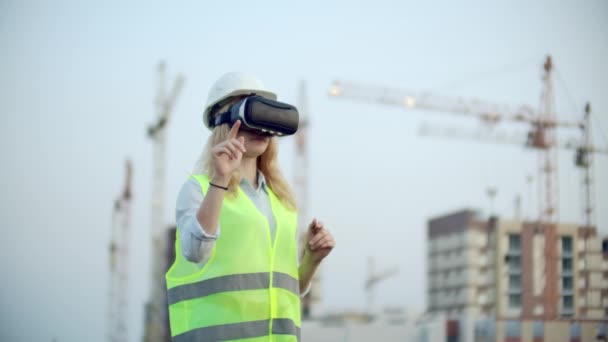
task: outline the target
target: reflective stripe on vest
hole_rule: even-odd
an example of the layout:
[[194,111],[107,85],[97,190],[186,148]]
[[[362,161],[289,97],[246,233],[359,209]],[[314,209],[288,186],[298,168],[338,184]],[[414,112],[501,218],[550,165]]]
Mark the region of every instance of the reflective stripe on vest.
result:
[[[270,277],[270,273],[253,273],[249,274],[242,274],[230,275],[208,279],[198,282],[174,287],[168,290],[168,305],[177,303],[181,301],[198,298],[222,292],[261,289],[265,289],[269,287]],[[299,296],[299,281],[287,274],[277,272],[273,272],[273,287],[286,289],[294,294]]]
[[[242,339],[260,337],[268,335],[269,320],[261,320],[259,321],[219,325],[192,330],[180,335],[174,336],[172,340],[176,342],[205,341],[218,341]],[[300,328],[294,325],[292,320],[285,319],[273,319],[272,333],[276,335],[295,335],[299,342]]]
[[[213,341],[247,339],[252,342],[265,341],[299,341],[301,321],[297,256],[296,213],[285,208],[271,190],[267,187],[273,213],[277,225],[274,242],[271,240],[268,222],[251,201],[240,189],[236,197],[225,196],[221,211],[219,224],[222,230],[215,244],[210,257],[202,269],[195,264],[187,261],[182,255],[178,229],[176,240],[176,259],[166,275],[168,293],[169,315],[172,336],[174,341]],[[208,177],[196,174],[196,178],[205,194],[208,189]]]

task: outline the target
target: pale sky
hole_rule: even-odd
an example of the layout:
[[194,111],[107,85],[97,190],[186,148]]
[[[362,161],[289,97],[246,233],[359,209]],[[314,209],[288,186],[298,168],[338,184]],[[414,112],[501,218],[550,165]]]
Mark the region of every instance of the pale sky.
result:
[[[536,173],[536,154],[520,147],[418,137],[417,130],[422,121],[472,128],[478,123],[451,115],[329,99],[326,91],[334,78],[483,99],[495,103],[539,105],[541,66],[546,54],[551,53],[559,76],[555,88],[559,118],[577,121],[586,101],[592,101],[595,144],[608,148],[608,64],[608,4],[604,1],[477,1],[451,2],[412,1],[198,2],[148,2],[126,5],[122,2],[0,1],[0,43],[2,47],[0,109],[3,118],[0,134],[3,161],[0,173],[4,246],[1,250],[3,282],[0,341],[103,341],[108,284],[108,249],[112,203],[123,187],[123,159],[131,156],[135,168],[133,222],[131,238],[129,332],[131,341],[141,340],[144,319],[142,306],[148,295],[149,231],[152,150],[144,130],[153,120],[157,62],[167,59],[169,75],[183,73],[187,80],[168,128],[167,223],[172,223],[176,194],[196,160],[209,133],[200,122],[207,91],[214,80],[227,71],[242,70],[256,74],[285,101],[295,103],[297,84],[301,78],[308,82],[311,121],[310,217],[320,218],[333,232],[339,245],[323,265],[323,302],[320,313],[365,309],[364,282],[368,256],[374,256],[379,269],[399,266],[400,273],[377,286],[377,304],[403,307],[414,313],[425,310],[426,222],[431,217],[466,208],[489,211],[485,191],[490,185],[499,188],[494,208],[502,217],[513,217],[515,196],[521,193],[526,217],[535,214],[536,195],[531,199],[525,176]],[[580,172],[573,167],[573,152],[560,151],[560,217],[564,222],[581,223]],[[604,235],[608,234],[608,155],[595,158],[597,221]],[[287,177],[293,181],[293,137],[281,141],[280,161]],[[560,137],[576,136],[578,132],[560,131]],[[508,131],[519,127],[501,126]]]

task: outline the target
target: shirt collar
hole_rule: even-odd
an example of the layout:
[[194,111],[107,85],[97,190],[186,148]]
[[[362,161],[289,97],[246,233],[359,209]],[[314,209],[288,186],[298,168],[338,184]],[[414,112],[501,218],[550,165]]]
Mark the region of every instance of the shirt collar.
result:
[[265,191],[267,191],[267,186],[266,179],[262,172],[258,170],[258,182],[260,187]]
[[[267,184],[266,179],[263,173],[259,170],[257,171],[258,181],[258,186],[259,184],[258,191],[260,188],[266,192],[267,192]],[[252,188],[253,188],[253,186],[246,178],[242,177],[240,183],[242,184],[246,184]]]

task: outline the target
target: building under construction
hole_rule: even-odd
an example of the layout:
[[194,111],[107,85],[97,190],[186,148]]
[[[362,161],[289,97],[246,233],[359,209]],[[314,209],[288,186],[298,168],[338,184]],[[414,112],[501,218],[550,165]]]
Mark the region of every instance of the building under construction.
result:
[[486,220],[471,210],[465,210],[432,219],[428,222],[427,285],[428,313],[459,321],[451,333],[460,337],[459,341],[595,341],[608,319],[608,237],[601,237],[595,227],[581,226],[573,224],[545,224],[492,217]]

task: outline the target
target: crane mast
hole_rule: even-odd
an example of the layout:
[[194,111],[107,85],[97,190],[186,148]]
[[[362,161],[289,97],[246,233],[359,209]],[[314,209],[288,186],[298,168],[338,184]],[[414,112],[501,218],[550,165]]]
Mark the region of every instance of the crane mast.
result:
[[164,230],[166,187],[166,132],[173,107],[184,82],[184,77],[178,75],[170,92],[167,94],[165,88],[165,63],[161,62],[158,67],[159,77],[159,84],[156,99],[156,106],[157,110],[156,121],[148,127],[147,133],[153,144],[153,171],[150,220],[152,243],[150,263],[151,261],[150,298],[146,305],[146,320],[144,341],[151,342],[168,341],[170,335],[167,326],[166,294],[164,276],[166,269],[164,258],[165,253],[164,248]]
[[[309,108],[307,86],[305,81],[300,81],[298,89],[298,106],[300,118],[298,129],[295,135],[295,190],[298,206],[298,228],[300,245],[304,247],[306,242],[309,214],[308,206],[309,204],[309,172],[310,168],[309,147],[309,139],[310,125]],[[313,308],[315,304],[319,303],[321,299],[320,290],[321,277],[318,271],[313,277],[311,281],[311,289],[302,300],[302,315],[304,319],[310,318],[313,314]]]
[[132,190],[132,163],[127,159],[126,168],[125,186],[120,197],[115,200],[112,217],[112,227],[111,240],[109,248],[110,282],[108,305],[107,330],[106,337],[109,342],[128,342],[128,287],[129,239],[131,220]]

